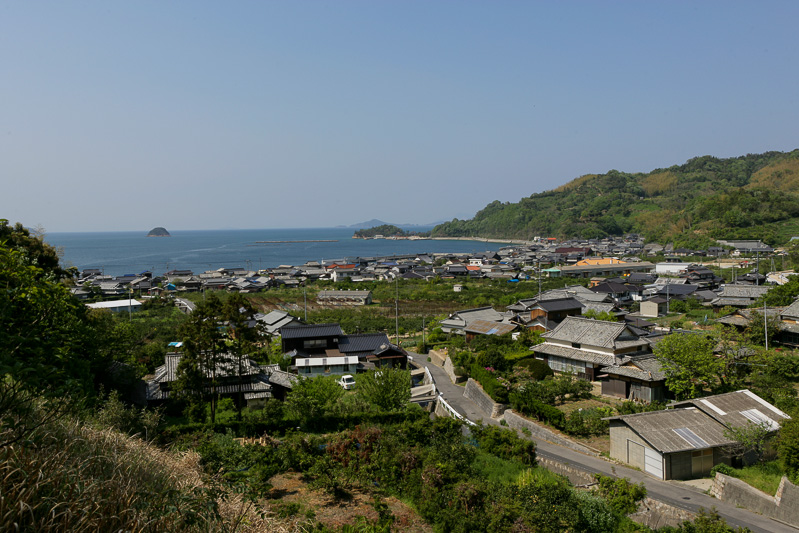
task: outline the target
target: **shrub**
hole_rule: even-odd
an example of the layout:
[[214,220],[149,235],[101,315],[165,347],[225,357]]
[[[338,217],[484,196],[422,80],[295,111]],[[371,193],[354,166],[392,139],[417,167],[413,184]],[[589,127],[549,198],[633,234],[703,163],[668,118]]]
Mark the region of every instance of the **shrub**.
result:
[[737,478],[735,469],[730,466],[723,463],[719,463],[713,467],[710,471],[710,476],[714,477],[716,473],[719,473]]
[[564,427],[566,422],[564,413],[554,407],[545,404],[537,400],[526,395],[524,391],[515,391],[510,394],[510,400],[512,408],[526,415],[534,417],[539,420],[549,424],[556,428],[560,429]]
[[615,478],[599,474],[595,474],[595,478],[597,482],[597,491],[608,503],[613,510],[618,513],[623,515],[627,515],[636,511],[638,506],[638,502],[645,498],[647,493],[646,489],[643,483],[632,483],[626,478]]
[[493,373],[475,364],[471,368],[470,376],[479,383],[487,394],[495,401],[499,403],[508,403],[508,390],[499,381]]
[[591,408],[576,410],[570,413],[565,425],[564,431],[569,434],[582,436],[599,435],[606,434],[609,429],[609,422],[601,419],[612,415],[612,408]]
[[529,371],[532,379],[539,381],[544,379],[549,376],[554,376],[554,371],[543,361],[533,358],[527,358],[516,361],[513,368],[523,368]]
[[535,465],[536,459],[536,446],[534,442],[519,437],[515,431],[508,429],[499,428],[495,426],[485,426],[481,424],[471,428],[471,432],[481,449],[503,459],[515,460],[527,465]]

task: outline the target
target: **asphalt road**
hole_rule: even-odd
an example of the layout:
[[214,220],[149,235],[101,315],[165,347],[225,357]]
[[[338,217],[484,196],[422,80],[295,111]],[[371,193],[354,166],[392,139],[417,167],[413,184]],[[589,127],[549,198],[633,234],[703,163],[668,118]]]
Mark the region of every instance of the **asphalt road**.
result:
[[[695,512],[702,508],[709,509],[714,506],[730,525],[741,527],[747,527],[753,531],[770,533],[785,532],[796,533],[799,529],[735,506],[706,494],[691,486],[678,481],[666,481],[655,478],[638,470],[626,467],[602,458],[588,455],[542,440],[531,438],[537,445],[537,454],[548,459],[579,468],[588,472],[628,478],[635,483],[643,482],[650,497],[673,506]],[[475,403],[463,396],[464,388],[452,383],[444,370],[430,363],[425,363],[434,379],[439,392],[450,405],[462,416],[474,422],[481,420],[487,424],[499,425],[499,421],[488,418],[480,411]],[[413,354],[416,362],[424,361],[424,356]]]

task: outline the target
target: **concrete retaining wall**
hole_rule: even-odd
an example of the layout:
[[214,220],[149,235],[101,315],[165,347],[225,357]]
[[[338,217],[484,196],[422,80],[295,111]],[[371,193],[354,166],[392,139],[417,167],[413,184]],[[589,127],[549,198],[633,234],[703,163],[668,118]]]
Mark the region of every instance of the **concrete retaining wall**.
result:
[[638,523],[653,529],[658,529],[667,526],[677,527],[684,521],[695,519],[695,514],[683,509],[678,508],[660,501],[647,497],[639,504],[638,511],[630,516],[631,519]]
[[448,375],[450,379],[453,383],[459,383],[463,382],[466,378],[459,376],[457,376],[455,372],[454,365],[452,362],[451,358],[447,357],[444,362],[444,366],[443,367],[445,371]]
[[538,465],[550,471],[565,476],[574,486],[584,486],[596,483],[592,474],[580,468],[564,463],[559,462],[543,457],[537,457],[537,461]]
[[741,480],[717,472],[710,493],[717,498],[758,513],[799,527],[799,488],[783,476],[779,487],[775,496],[771,496],[747,484]]
[[538,438],[584,453],[591,455],[598,456],[599,452],[571,440],[550,430],[547,428],[521,416],[511,410],[504,411],[504,419],[509,427],[529,430],[533,437]]
[[482,388],[479,383],[469,377],[465,387],[464,396],[474,402],[483,414],[490,418],[496,418],[502,415],[506,408],[504,404],[496,403]]
[[447,355],[445,351],[433,350],[429,350],[428,357],[430,358],[430,362],[435,365],[443,368],[445,359],[447,359]]
[[442,350],[430,350],[428,354],[431,363],[441,368],[443,368],[453,383],[458,383],[463,382],[465,378],[461,377],[455,375],[454,366],[446,351]]

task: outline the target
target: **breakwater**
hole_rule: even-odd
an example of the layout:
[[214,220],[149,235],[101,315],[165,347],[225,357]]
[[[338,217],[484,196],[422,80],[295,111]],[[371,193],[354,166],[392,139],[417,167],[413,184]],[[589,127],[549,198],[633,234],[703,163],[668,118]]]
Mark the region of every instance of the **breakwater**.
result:
[[[262,241],[256,241],[254,245],[261,244],[278,244],[301,243],[325,243],[340,242],[336,239],[310,239],[308,240],[284,240]],[[254,246],[253,244],[249,246]]]

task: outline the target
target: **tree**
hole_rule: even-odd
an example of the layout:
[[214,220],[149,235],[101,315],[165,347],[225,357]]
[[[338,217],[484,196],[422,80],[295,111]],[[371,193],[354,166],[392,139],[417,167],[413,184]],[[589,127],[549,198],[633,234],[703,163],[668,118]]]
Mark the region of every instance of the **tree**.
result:
[[585,317],[603,321],[616,322],[618,321],[618,317],[614,314],[608,311],[603,311],[599,312],[594,309],[589,309],[582,315]]
[[196,417],[202,404],[207,400],[210,404],[211,423],[215,422],[217,399],[217,374],[225,352],[224,340],[219,323],[222,305],[218,297],[212,294],[206,300],[198,304],[188,320],[181,326],[181,334],[184,344],[184,352],[177,369],[177,379],[173,386],[175,396],[187,403],[188,408]]
[[746,332],[749,339],[753,344],[760,346],[773,345],[774,340],[782,328],[782,324],[779,316],[775,313],[770,314],[764,319],[764,315],[758,311],[752,311]]
[[321,376],[321,377],[301,379],[295,383],[292,390],[286,398],[286,410],[289,415],[307,425],[311,423],[316,419],[332,411],[339,399],[343,396],[344,392],[337,382],[334,376]]
[[790,479],[795,482],[799,479],[799,418],[791,418],[791,419],[783,421],[779,436],[777,447],[778,457]]
[[654,352],[666,375],[666,386],[674,393],[678,400],[697,397],[703,395],[705,391],[716,387],[723,367],[723,362],[713,354],[714,340],[705,334],[680,333],[672,333],[655,345]]
[[[6,220],[0,220],[0,443],[8,444],[23,438],[36,426],[58,416],[72,404],[71,398],[83,396],[93,391],[93,376],[103,362],[98,357],[93,345],[97,342],[86,314],[86,307],[77,301],[61,281],[61,268],[50,260],[55,256],[54,250],[39,239],[31,237],[24,228],[9,229]],[[42,403],[48,416],[44,420],[34,415]]]
[[767,422],[755,423],[751,421],[746,424],[741,426],[733,426],[725,429],[724,436],[736,443],[729,445],[724,450],[731,456],[745,456],[752,453],[756,458],[757,462],[761,461],[769,439],[772,433],[771,425]]
[[242,374],[244,358],[255,349],[255,345],[261,337],[259,323],[256,319],[256,312],[250,301],[245,299],[240,293],[236,293],[225,301],[221,310],[221,319],[226,323],[227,347],[229,353],[236,366],[238,387],[237,410],[237,419],[241,420],[244,401],[242,393]]
[[356,379],[358,394],[372,404],[386,411],[402,409],[407,403],[410,398],[411,379],[409,371],[391,368],[383,368],[357,375]]

